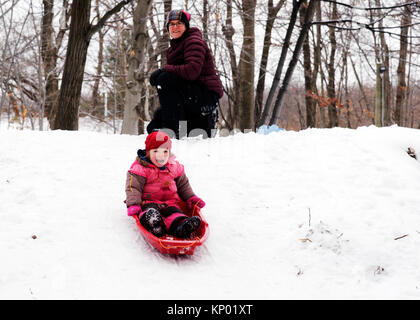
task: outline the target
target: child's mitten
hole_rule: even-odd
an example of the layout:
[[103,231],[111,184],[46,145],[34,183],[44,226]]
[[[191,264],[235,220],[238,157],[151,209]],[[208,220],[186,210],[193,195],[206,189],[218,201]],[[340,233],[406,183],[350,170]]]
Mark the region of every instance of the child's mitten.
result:
[[200,198],[197,196],[192,196],[187,200],[187,204],[188,208],[193,208],[191,207],[198,206],[199,208],[203,208],[205,206],[205,202]]
[[141,212],[141,207],[138,205],[133,205],[129,207],[128,207],[127,211],[127,215],[129,216],[133,216],[136,215]]

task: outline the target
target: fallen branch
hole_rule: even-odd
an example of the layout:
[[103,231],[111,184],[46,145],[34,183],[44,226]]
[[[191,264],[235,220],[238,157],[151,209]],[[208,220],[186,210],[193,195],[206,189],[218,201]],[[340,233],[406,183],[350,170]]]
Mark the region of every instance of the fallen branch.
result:
[[311,225],[311,210],[312,209],[308,208],[309,212],[309,228]]
[[398,240],[407,236],[409,235],[407,234],[404,235],[396,238],[393,240]]

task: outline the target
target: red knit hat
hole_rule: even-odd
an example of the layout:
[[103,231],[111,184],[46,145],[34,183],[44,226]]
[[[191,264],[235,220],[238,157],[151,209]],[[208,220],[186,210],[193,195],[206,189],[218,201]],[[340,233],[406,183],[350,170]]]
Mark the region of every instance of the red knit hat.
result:
[[145,143],[146,147],[146,151],[148,151],[152,149],[156,149],[160,147],[168,148],[170,151],[172,144],[172,142],[169,136],[165,133],[161,131],[157,131],[150,133],[147,137]]
[[170,21],[174,20],[178,20],[184,23],[186,27],[187,31],[189,28],[189,23],[191,15],[187,12],[183,10],[171,10],[167,16],[166,25],[167,30],[169,31],[169,25]]

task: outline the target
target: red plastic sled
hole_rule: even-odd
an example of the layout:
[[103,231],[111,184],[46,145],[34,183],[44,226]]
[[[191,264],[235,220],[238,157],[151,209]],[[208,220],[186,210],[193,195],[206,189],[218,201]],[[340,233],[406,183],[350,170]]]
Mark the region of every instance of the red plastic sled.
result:
[[146,230],[141,224],[137,215],[133,216],[139,229],[143,236],[152,246],[158,250],[163,254],[186,255],[192,255],[194,251],[197,246],[201,246],[207,239],[209,235],[209,228],[208,224],[204,219],[200,212],[200,208],[196,206],[191,210],[187,209],[185,203],[180,203],[180,206],[186,215],[193,216],[198,216],[201,218],[202,222],[199,228],[193,233],[189,239],[183,239],[170,235],[165,235],[160,238],[155,236]]

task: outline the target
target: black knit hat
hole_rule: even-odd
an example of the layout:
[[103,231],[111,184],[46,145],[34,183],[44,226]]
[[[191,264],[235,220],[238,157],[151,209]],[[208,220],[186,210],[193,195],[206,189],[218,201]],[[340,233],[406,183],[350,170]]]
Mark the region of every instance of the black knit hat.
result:
[[169,22],[173,20],[178,20],[184,23],[188,31],[189,27],[190,14],[182,10],[173,10],[171,11],[170,11],[167,17],[166,27],[169,32]]

